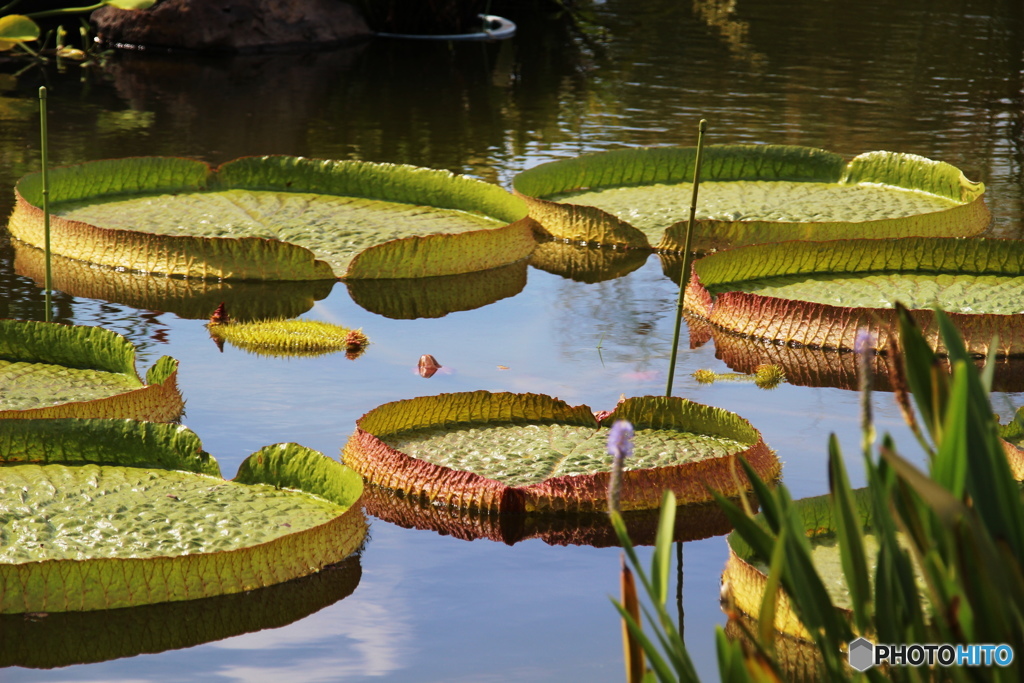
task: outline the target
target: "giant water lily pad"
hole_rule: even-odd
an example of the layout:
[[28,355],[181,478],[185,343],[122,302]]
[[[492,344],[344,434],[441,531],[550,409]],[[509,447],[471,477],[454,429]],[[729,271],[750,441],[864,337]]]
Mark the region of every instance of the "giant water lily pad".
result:
[[[867,152],[847,163],[838,155],[814,148],[768,145],[724,145],[705,148],[692,246],[698,250],[784,240],[914,236],[962,236],[980,233],[988,224],[991,216],[983,201],[984,185],[968,181],[956,167],[913,155],[885,152]],[[540,165],[516,175],[513,188],[528,201],[531,215],[553,236],[573,241],[673,251],[682,251],[690,209],[696,148],[638,148],[595,153]]]
[[102,328],[16,320],[0,320],[0,419],[74,417],[128,418],[161,422],[176,421],[182,414],[184,403],[177,385],[177,360],[164,356],[147,372],[145,385],[135,371],[135,347],[121,335]]
[[357,429],[344,448],[343,460],[372,484],[400,492],[410,497],[453,508],[501,514],[604,511],[612,461],[606,450],[607,429],[617,418],[631,421],[636,429],[634,456],[626,463],[621,499],[622,510],[658,508],[664,488],[672,488],[682,503],[710,501],[709,487],[728,496],[738,495],[747,484],[735,460],[744,457],[764,479],[776,479],[781,465],[751,424],[733,413],[677,398],[644,397],[627,399],[599,423],[588,406],[572,406],[546,395],[475,392],[424,397],[389,403],[372,410],[357,421]]
[[361,576],[360,555],[355,554],[314,574],[255,590],[200,599],[84,612],[52,612],[45,615],[0,614],[0,667],[17,666],[36,668],[51,668],[103,661],[190,647],[264,629],[283,627],[306,617],[349,596],[358,586]]
[[[535,243],[526,205],[497,186],[442,171],[398,165],[274,156],[242,158],[213,168],[198,160],[167,158],[137,158],[97,161],[53,169],[50,173],[51,246],[53,253],[86,262],[147,273],[216,279],[309,280],[336,278],[410,278],[474,272],[526,259]],[[23,177],[15,187],[16,205],[8,226],[13,236],[36,247],[43,244],[42,190],[40,173]]]
[[[232,318],[241,321],[296,317],[310,310],[316,301],[325,299],[338,283],[334,280],[276,281],[230,281],[162,276],[113,269],[59,256],[51,255],[52,288],[74,297],[96,299],[124,304],[133,308],[173,313],[184,319],[208,319],[211,312],[221,303],[226,303],[232,312]],[[17,240],[12,240],[15,274],[30,278],[41,288],[45,286],[45,259],[43,251]]]
[[352,554],[365,539],[366,523],[355,505],[363,489],[359,476],[337,462],[296,444],[280,444],[262,449],[243,461],[235,480],[223,481],[216,462],[202,448],[198,437],[184,427],[127,420],[40,419],[0,421],[0,532],[5,540],[0,553],[0,613],[82,611],[195,599],[250,590],[311,574]]
[[1024,284],[1024,241],[997,239],[904,238],[888,240],[841,240],[825,242],[792,242],[746,246],[712,254],[695,262],[685,301],[687,309],[718,327],[743,336],[791,345],[828,349],[853,349],[859,329],[871,331],[877,349],[884,349],[897,326],[896,301],[907,307],[927,340],[941,354],[945,354],[933,312],[935,305],[947,312],[963,336],[969,352],[986,356],[994,337],[998,337],[997,356],[1024,356],[1024,299],[1019,295]]

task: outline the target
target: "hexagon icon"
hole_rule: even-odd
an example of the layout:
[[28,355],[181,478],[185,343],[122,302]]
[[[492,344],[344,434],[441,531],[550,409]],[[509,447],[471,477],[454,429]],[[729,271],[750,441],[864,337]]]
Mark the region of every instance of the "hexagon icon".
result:
[[872,667],[874,658],[874,645],[869,641],[862,637],[850,642],[848,650],[850,666],[856,670],[862,672]]

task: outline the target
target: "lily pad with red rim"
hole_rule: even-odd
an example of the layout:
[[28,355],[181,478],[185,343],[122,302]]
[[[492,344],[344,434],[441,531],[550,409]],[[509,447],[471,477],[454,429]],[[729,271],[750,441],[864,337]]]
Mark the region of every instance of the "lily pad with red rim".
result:
[[359,418],[356,430],[344,448],[343,460],[373,485],[401,492],[407,496],[444,507],[499,514],[605,512],[612,459],[605,450],[609,426],[619,419],[630,420],[636,429],[634,455],[626,461],[620,502],[624,511],[658,508],[664,490],[671,487],[682,504],[711,501],[709,487],[727,496],[737,496],[749,486],[736,459],[745,458],[764,479],[773,480],[779,475],[780,463],[752,426],[736,414],[679,398],[643,397],[626,399],[599,423],[588,406],[572,406],[546,395],[479,392],[434,395],[385,404]]
[[944,310],[959,329],[970,353],[983,357],[997,338],[996,356],[1024,356],[1024,301],[1019,294],[1024,283],[1024,241],[1004,239],[903,238],[880,240],[841,240],[822,242],[789,242],[746,246],[715,253],[695,261],[685,300],[686,309],[721,329],[741,336],[794,346],[843,350],[853,350],[859,329],[869,331],[876,349],[885,349],[890,335],[897,329],[895,303],[906,305],[929,344],[941,354],[945,353],[932,310],[936,306]]

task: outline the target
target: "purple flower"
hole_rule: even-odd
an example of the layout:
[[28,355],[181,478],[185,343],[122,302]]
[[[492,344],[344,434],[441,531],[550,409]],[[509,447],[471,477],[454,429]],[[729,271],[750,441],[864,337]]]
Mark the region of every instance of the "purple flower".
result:
[[608,492],[608,502],[609,512],[619,512],[622,483],[623,463],[624,459],[632,455],[633,445],[634,428],[629,421],[619,420],[614,423],[609,433],[607,445],[609,454],[613,456],[613,460]]
[[855,339],[855,352],[859,355],[863,355],[872,351],[875,345],[875,336],[868,328],[860,328],[857,332]]
[[607,444],[608,451],[616,460],[620,461],[632,455],[633,447],[632,441],[634,434],[634,428],[630,422],[623,420],[619,420],[614,423],[609,433]]

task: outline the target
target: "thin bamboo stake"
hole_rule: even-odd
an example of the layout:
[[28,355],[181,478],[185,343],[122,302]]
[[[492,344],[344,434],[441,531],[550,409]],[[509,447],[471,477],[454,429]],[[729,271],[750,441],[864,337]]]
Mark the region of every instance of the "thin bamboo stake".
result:
[[703,140],[707,125],[706,119],[700,119],[699,127],[697,151],[694,168],[694,176],[689,218],[686,230],[683,254],[682,272],[680,278],[674,331],[666,389],[666,396],[670,397],[672,393],[673,382],[684,302],[685,291],[690,275],[690,257],[693,225],[695,217],[703,149]]
[[47,114],[46,102],[47,98],[47,91],[45,86],[40,86],[39,91],[39,96],[42,166],[42,203],[44,226],[45,275],[44,279],[45,297],[45,322],[52,322],[52,305],[51,294],[52,284],[51,261],[50,228],[50,217],[48,203],[49,188],[48,183],[48,147]]

